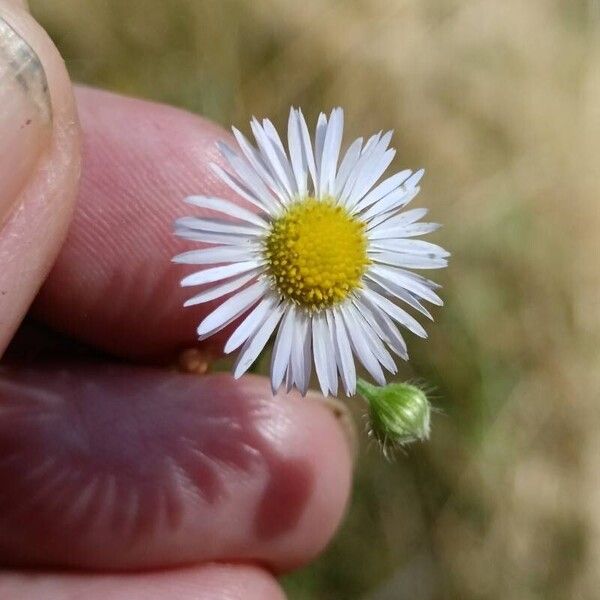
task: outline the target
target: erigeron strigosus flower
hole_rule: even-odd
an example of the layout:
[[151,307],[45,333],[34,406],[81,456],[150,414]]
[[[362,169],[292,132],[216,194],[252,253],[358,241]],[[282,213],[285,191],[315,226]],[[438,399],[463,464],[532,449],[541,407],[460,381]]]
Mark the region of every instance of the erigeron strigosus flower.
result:
[[428,211],[422,208],[403,210],[418,193],[423,171],[404,170],[381,180],[396,152],[389,147],[391,132],[353,141],[340,159],[344,116],[341,107],[319,116],[313,145],[302,111],[292,108],[289,117],[286,148],[270,120],[250,122],[256,148],[236,128],[232,128],[241,153],[220,142],[219,148],[230,169],[211,165],[218,176],[247,203],[247,207],[219,197],[189,196],[186,202],[227,217],[184,217],[176,222],[176,234],[207,246],[178,255],[174,262],[201,265],[202,269],[183,278],[181,286],[202,286],[202,290],[184,304],[190,306],[230,296],[199,323],[198,336],[203,340],[243,316],[226,343],[226,354],[241,348],[233,372],[237,378],[247,371],[275,333],[271,362],[271,381],[274,392],[283,384],[289,389],[295,385],[303,394],[307,391],[313,366],[323,394],[338,394],[338,375],[347,396],[356,393],[356,357],[379,385],[385,384],[384,369],[395,374],[396,367],[392,354],[408,359],[407,348],[399,326],[426,338],[424,327],[402,307],[409,307],[430,318],[425,301],[441,306],[436,284],[411,270],[445,268],[449,254],[440,246],[414,238],[435,230],[439,225],[420,221]]

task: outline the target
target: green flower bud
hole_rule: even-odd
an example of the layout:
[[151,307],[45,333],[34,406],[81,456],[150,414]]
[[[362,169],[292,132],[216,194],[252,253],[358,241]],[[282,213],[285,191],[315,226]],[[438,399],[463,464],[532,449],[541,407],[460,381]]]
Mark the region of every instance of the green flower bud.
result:
[[431,407],[425,393],[417,387],[406,383],[391,383],[382,387],[376,386],[359,379],[357,383],[357,390],[365,399],[369,405],[370,431],[371,435],[379,441],[385,453],[390,447],[401,446],[417,441],[423,441],[429,438],[430,429]]

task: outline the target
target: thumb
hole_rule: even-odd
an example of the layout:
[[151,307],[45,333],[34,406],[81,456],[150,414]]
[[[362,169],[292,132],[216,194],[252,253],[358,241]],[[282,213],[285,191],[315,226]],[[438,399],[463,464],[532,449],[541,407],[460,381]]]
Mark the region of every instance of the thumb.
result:
[[63,62],[49,38],[28,13],[22,0],[0,0],[0,356],[14,333],[51,266],[63,240],[72,211],[79,171],[79,131],[70,82]]

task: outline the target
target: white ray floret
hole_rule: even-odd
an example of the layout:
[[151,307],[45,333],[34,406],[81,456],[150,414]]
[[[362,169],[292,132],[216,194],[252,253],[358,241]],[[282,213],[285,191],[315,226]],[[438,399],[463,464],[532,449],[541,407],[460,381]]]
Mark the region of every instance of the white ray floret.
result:
[[199,209],[198,216],[177,219],[175,234],[204,246],[176,256],[173,262],[200,265],[201,269],[181,279],[182,286],[202,286],[201,290],[184,304],[188,306],[219,301],[197,327],[200,340],[238,322],[225,345],[226,354],[240,349],[233,372],[237,378],[249,369],[273,336],[271,379],[274,392],[282,385],[307,393],[313,368],[323,394],[337,394],[339,382],[348,396],[356,393],[356,359],[379,385],[385,383],[384,371],[397,372],[392,353],[406,360],[408,356],[401,328],[426,338],[425,329],[402,306],[409,307],[431,319],[424,302],[441,305],[437,284],[412,271],[445,268],[449,254],[438,245],[414,238],[436,230],[437,224],[420,222],[427,209],[402,210],[418,193],[423,171],[405,170],[383,179],[396,151],[389,147],[392,133],[378,133],[364,142],[360,137],[342,151],[344,115],[340,107],[318,117],[313,144],[303,112],[292,108],[288,119],[287,150],[270,120],[250,121],[255,146],[238,129],[233,129],[239,152],[220,142],[218,147],[229,169],[211,164],[213,171],[242,201],[200,195],[187,197],[185,201]]

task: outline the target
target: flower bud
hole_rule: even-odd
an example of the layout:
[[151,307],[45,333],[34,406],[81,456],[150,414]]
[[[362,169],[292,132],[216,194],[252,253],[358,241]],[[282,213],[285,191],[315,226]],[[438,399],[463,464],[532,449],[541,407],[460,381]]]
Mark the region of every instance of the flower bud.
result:
[[369,404],[370,434],[376,438],[386,452],[389,447],[400,446],[414,442],[428,440],[430,428],[431,407],[425,393],[417,387],[406,383],[392,383],[381,387],[372,385],[359,378],[357,385],[358,391]]

